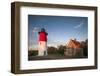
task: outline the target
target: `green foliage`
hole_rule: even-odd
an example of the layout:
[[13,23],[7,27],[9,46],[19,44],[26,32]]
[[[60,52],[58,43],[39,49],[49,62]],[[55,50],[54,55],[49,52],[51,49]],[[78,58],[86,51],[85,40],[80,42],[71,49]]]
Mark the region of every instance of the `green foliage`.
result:
[[32,51],[28,51],[28,56],[34,56],[38,55],[38,50],[30,50]]
[[62,56],[63,56],[66,49],[66,47],[62,45],[58,46],[58,53]]
[[57,47],[59,48],[53,47],[48,47],[48,54],[51,55],[60,56],[64,56],[64,52],[66,48],[65,46],[61,45],[59,46]]

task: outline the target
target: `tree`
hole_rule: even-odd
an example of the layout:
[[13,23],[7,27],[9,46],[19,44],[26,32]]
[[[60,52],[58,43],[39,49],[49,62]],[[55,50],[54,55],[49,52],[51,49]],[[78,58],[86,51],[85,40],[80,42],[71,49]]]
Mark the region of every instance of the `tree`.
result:
[[58,49],[52,46],[50,47],[48,47],[47,51],[48,49],[48,54],[56,54],[57,50]]
[[81,42],[81,43],[83,50],[83,54],[86,58],[88,55],[88,39],[86,39],[86,40]]
[[64,55],[65,49],[66,51],[66,46],[61,45],[59,46],[58,47],[58,51],[57,51],[60,55]]

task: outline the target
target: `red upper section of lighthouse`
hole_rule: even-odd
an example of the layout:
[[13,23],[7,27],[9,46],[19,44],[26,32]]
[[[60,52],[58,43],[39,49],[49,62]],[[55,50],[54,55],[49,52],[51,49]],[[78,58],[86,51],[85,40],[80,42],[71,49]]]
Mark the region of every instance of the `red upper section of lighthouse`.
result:
[[39,32],[39,41],[47,41],[47,33],[45,32]]

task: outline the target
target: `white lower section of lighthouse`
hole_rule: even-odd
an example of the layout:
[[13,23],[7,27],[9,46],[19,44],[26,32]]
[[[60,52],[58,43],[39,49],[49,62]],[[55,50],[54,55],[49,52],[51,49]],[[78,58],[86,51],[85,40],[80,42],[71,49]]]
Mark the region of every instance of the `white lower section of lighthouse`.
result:
[[38,52],[38,56],[46,56],[47,54],[47,42],[45,41],[39,41]]

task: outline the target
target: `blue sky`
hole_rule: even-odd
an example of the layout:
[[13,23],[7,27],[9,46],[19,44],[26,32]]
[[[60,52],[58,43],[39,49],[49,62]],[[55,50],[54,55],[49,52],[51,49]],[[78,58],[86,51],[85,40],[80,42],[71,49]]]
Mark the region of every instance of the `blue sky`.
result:
[[88,18],[86,17],[79,17],[63,16],[51,16],[35,15],[28,15],[28,40],[29,48],[34,49],[36,49],[38,44],[38,30],[41,28],[45,28],[48,34],[48,46],[56,46],[65,44],[69,39],[71,39],[75,38],[80,41],[83,41],[87,39],[88,37]]

